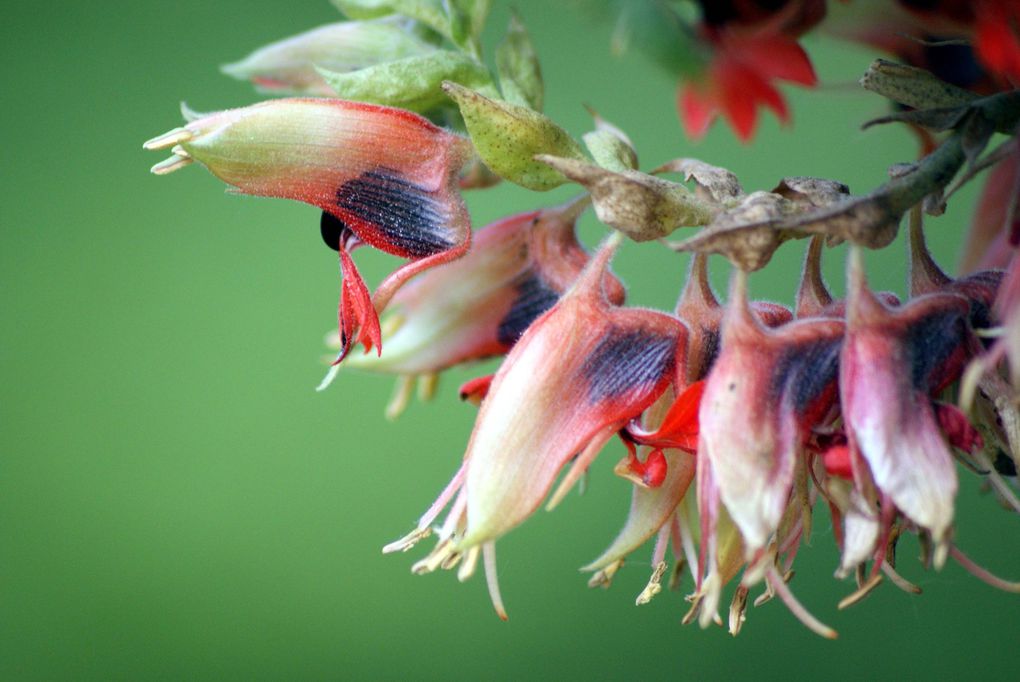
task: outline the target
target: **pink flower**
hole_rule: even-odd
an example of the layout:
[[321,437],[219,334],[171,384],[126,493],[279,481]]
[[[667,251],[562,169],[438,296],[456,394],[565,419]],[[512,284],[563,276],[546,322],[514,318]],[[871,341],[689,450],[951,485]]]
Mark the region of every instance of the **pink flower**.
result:
[[954,502],[958,486],[953,458],[932,404],[932,396],[958,378],[968,353],[970,304],[958,294],[935,293],[918,296],[896,310],[886,306],[867,288],[859,251],[853,249],[850,261],[846,343],[841,358],[840,397],[857,488],[867,490],[867,481],[873,480],[887,508],[891,503],[920,528],[930,533],[936,546],[935,565],[941,566],[947,554],[952,530]]
[[[172,148],[173,157],[153,167],[154,174],[166,174],[198,160],[215,175],[245,194],[296,199],[323,209],[321,231],[328,244],[339,251],[343,282],[338,313],[342,358],[356,342],[368,350],[381,344],[378,316],[396,292],[411,276],[465,254],[470,240],[470,220],[457,189],[457,173],[472,151],[469,141],[436,126],[421,116],[399,109],[342,100],[297,98],[275,100],[204,116],[145,143],[145,149]],[[364,244],[412,261],[390,275],[371,297],[349,254]]]
[[[523,213],[500,220],[476,231],[469,254],[456,261],[427,271],[407,284],[395,295],[382,320],[385,354],[350,354],[343,363],[354,368],[401,375],[401,386],[387,414],[394,417],[406,403],[411,378],[427,378],[455,365],[505,354],[537,317],[550,308],[573,283],[588,261],[588,255],[575,236],[575,220],[590,202],[586,196],[557,207]],[[616,278],[608,274],[605,283],[608,299],[614,304],[622,304],[626,292]],[[321,388],[330,382],[341,365],[334,365]]]
[[453,498],[452,508],[440,532],[439,543],[430,556],[415,566],[417,571],[430,571],[463,557],[462,579],[471,574],[479,552],[484,552],[492,599],[500,617],[506,617],[495,581],[494,541],[529,517],[549,494],[560,471],[573,459],[573,463],[546,507],[557,505],[613,435],[648,408],[679,377],[685,376],[687,330],[679,319],[664,313],[614,307],[605,295],[604,284],[607,267],[620,238],[617,234],[603,246],[568,293],[550,310],[532,324],[508,354],[483,401],[458,475],[411,535],[386,549],[402,549],[425,533],[446,502]]

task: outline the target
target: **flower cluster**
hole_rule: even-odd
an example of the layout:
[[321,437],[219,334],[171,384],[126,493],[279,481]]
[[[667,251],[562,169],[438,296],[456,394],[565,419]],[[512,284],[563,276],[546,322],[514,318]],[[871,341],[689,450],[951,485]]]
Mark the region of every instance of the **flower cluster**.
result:
[[[434,533],[437,542],[412,568],[416,574],[455,568],[464,581],[482,561],[495,611],[507,618],[496,575],[495,543],[543,506],[555,508],[608,444],[618,439],[625,453],[615,468],[632,500],[623,528],[602,554],[587,566],[593,586],[606,586],[629,555],[654,537],[651,579],[636,601],[643,604],[660,592],[672,549],[673,581],[687,565],[693,582],[687,621],[716,622],[724,588],[733,585],[728,629],[741,630],[751,587],[765,584],[756,604],[777,595],[806,626],[826,637],[836,636],[795,598],[788,584],[794,559],[820,516],[829,515],[838,547],[837,577],[857,581],[841,608],[857,602],[886,579],[909,592],[921,591],[897,573],[895,548],[903,534],[918,536],[925,564],[940,568],[951,556],[983,581],[1016,593],[1020,586],[995,577],[966,557],[953,536],[960,467],[987,481],[1005,506],[1020,514],[1014,483],[1020,459],[1020,228],[1018,203],[1020,94],[1009,88],[1018,71],[1017,3],[979,3],[973,11],[936,3],[922,14],[903,2],[900,18],[924,40],[946,32],[972,41],[984,78],[957,84],[873,24],[847,22],[842,33],[901,55],[905,65],[876,61],[861,83],[907,108],[878,122],[903,121],[924,132],[928,154],[867,195],[853,196],[843,183],[818,178],[788,177],[769,190],[746,193],[733,172],[687,157],[643,173],[628,135],[599,116],[580,142],[541,112],[544,95],[537,57],[523,25],[514,17],[498,50],[494,74],[483,64],[479,39],[489,3],[337,0],[350,20],[280,41],[224,69],[272,92],[339,96],[285,98],[198,117],[144,144],[172,154],[152,170],[163,175],[197,161],[242,193],[300,200],[321,209],[321,238],[339,254],[341,281],[337,330],[327,338],[336,355],[321,390],[347,365],[399,377],[387,416],[397,418],[416,386],[428,397],[444,369],[501,356],[498,372],[463,384],[460,394],[480,407],[458,471],[409,534],[383,549],[404,552]],[[679,106],[689,135],[700,137],[718,113],[728,118],[741,140],[752,138],[759,103],[786,120],[789,111],[773,80],[813,85],[817,77],[797,38],[825,21],[826,2],[703,3],[700,23],[684,25],[669,3],[648,3],[667,30],[680,30],[689,49]],[[672,313],[625,306],[625,287],[609,266],[625,239],[693,253],[687,282]],[[939,215],[954,190],[991,165],[996,167],[968,242],[965,275],[954,280],[933,261],[924,243],[923,214]],[[539,191],[574,182],[584,193],[563,205],[527,210],[473,231],[461,193],[503,180]],[[748,297],[748,281],[782,243],[810,239],[793,309]],[[905,299],[869,288],[862,250],[887,246],[910,215],[909,293]],[[364,244],[408,260],[370,293],[351,255]],[[823,250],[847,241],[846,298],[834,301],[820,275]],[[574,223],[589,206],[610,233],[593,255],[578,242]],[[735,266],[724,304],[708,283],[708,255],[722,254]],[[681,243],[664,241],[677,229],[701,227]],[[1009,139],[986,152],[996,131]]]

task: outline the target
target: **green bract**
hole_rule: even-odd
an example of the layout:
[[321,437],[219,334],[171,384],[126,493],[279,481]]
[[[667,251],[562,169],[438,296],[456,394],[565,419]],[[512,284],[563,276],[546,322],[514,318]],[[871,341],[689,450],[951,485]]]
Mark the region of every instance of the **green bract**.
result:
[[427,111],[445,103],[446,99],[440,88],[441,83],[449,79],[454,79],[480,89],[492,86],[488,70],[472,58],[462,54],[448,51],[437,51],[427,55],[403,59],[384,63],[349,73],[338,73],[322,68],[316,69],[341,98],[399,107],[419,112]]
[[352,19],[368,19],[395,14],[400,14],[419,21],[445,36],[450,36],[450,20],[444,9],[442,0],[331,0],[334,5],[347,16]]
[[713,219],[713,210],[682,185],[634,170],[611,171],[586,161],[543,155],[537,159],[556,169],[571,180],[584,186],[591,194],[596,215],[601,222],[622,232],[635,241],[646,241],[666,237],[679,227],[704,225]]
[[443,89],[458,105],[469,133],[479,155],[489,168],[502,177],[530,189],[544,191],[563,184],[566,180],[560,172],[534,159],[538,153],[579,160],[585,158],[580,145],[565,131],[549,118],[524,106],[494,100],[459,84],[447,81],[443,83]]
[[543,82],[538,57],[526,29],[517,16],[512,15],[505,37],[496,50],[496,65],[500,86],[504,99],[515,104],[525,106],[540,112],[543,107]]

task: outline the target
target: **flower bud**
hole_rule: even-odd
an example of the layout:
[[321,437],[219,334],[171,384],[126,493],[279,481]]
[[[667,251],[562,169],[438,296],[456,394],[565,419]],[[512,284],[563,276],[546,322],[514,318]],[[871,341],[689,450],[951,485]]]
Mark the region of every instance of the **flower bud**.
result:
[[452,82],[444,82],[443,89],[458,105],[478,154],[491,170],[506,179],[530,189],[544,191],[563,184],[566,180],[561,173],[534,159],[537,154],[548,154],[574,159],[583,159],[584,155],[578,143],[565,131],[549,118],[527,107],[491,99],[473,90]]

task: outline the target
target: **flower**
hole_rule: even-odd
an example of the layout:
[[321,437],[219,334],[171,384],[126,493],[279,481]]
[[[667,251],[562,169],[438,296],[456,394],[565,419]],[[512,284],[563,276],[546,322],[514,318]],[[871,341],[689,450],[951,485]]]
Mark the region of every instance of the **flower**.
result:
[[748,32],[725,28],[708,32],[705,39],[712,56],[704,72],[685,81],[678,94],[678,107],[685,130],[690,138],[699,139],[705,135],[714,119],[721,114],[726,117],[741,141],[746,142],[753,137],[757,122],[757,112],[759,105],[771,109],[783,124],[789,121],[789,112],[784,99],[774,85],[774,81],[787,81],[810,87],[816,84],[817,80],[809,58],[794,38],[771,29]]
[[555,306],[533,323],[511,350],[493,380],[487,397],[482,403],[459,474],[410,536],[385,548],[389,551],[404,549],[424,534],[447,501],[457,494],[433,552],[414,567],[418,571],[430,571],[464,557],[461,579],[470,575],[480,551],[484,552],[490,591],[496,611],[505,618],[494,571],[494,541],[529,517],[548,495],[560,471],[573,458],[574,462],[546,507],[555,508],[612,436],[651,405],[670,385],[685,376],[687,330],[680,320],[668,314],[646,310],[617,308],[607,299],[603,284],[608,264],[620,240],[617,232],[598,252],[573,286]]
[[[731,296],[724,322],[721,352],[707,380],[699,414],[699,508],[703,525],[710,529],[721,503],[739,528],[749,569],[741,584],[747,588],[768,574],[771,587],[781,590],[774,565],[774,554],[783,552],[786,543],[796,543],[810,514],[807,496],[806,452],[812,429],[831,418],[837,394],[838,360],[844,331],[842,321],[830,318],[804,318],[772,329],[765,327],[753,316],[747,301],[745,272],[736,271],[731,284]],[[715,579],[716,559],[711,529],[702,538],[706,581],[706,614],[713,614],[722,582]],[[827,637],[833,634],[830,629],[803,618],[814,629]],[[779,593],[789,605],[788,594]]]
[[931,398],[959,377],[968,352],[970,303],[961,295],[946,293],[924,294],[895,309],[888,308],[867,289],[859,249],[853,248],[850,259],[846,340],[840,362],[840,396],[855,481],[859,489],[867,489],[865,482],[871,479],[881,495],[884,511],[893,505],[915,524],[929,533],[936,546],[935,563],[939,568],[947,557],[952,528],[954,502],[958,485],[952,454],[939,426]]
[[[476,231],[470,251],[461,259],[429,271],[412,280],[395,295],[381,323],[386,351],[381,356],[366,354],[348,356],[343,363],[349,367],[405,376],[399,385],[409,389],[414,377],[429,377],[458,364],[505,354],[534,320],[551,307],[573,283],[589,259],[575,232],[575,220],[590,202],[586,196],[560,206],[512,215]],[[622,304],[626,293],[618,280],[609,274],[604,282],[609,300],[616,305]],[[386,414],[396,416],[407,402],[407,390],[398,391]],[[340,366],[335,364],[319,389],[331,382]],[[331,341],[339,345],[338,334]]]
[[[457,258],[467,251],[470,239],[470,220],[457,189],[457,173],[472,150],[468,140],[435,126],[422,117],[399,109],[334,99],[295,98],[275,100],[204,116],[146,142],[145,149],[171,149],[174,156],[151,169],[156,174],[167,174],[198,160],[215,175],[245,194],[296,199],[323,209],[322,234],[339,253],[343,280],[338,317],[343,357],[355,343],[362,343],[367,351],[381,344],[378,316],[398,289],[411,277],[433,266]],[[349,254],[364,243],[412,261],[388,276],[371,297]]]

